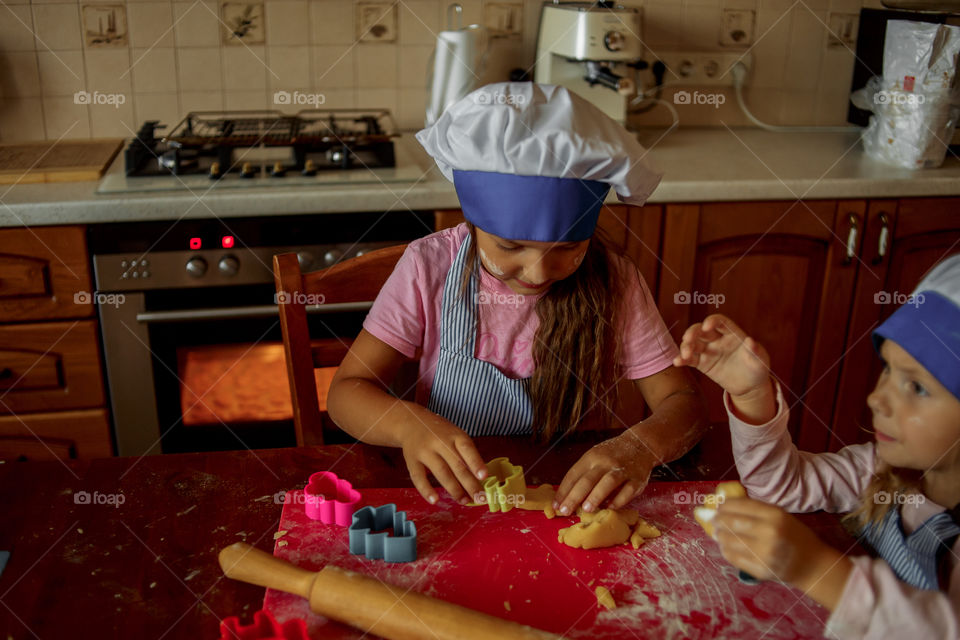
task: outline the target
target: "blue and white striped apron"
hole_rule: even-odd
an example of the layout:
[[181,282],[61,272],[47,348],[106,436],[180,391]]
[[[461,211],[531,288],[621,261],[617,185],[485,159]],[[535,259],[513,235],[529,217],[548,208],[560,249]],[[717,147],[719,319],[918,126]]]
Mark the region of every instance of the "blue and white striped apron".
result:
[[938,590],[938,564],[944,553],[949,553],[960,531],[960,527],[947,512],[937,513],[926,520],[910,535],[904,535],[899,507],[892,507],[880,523],[868,525],[861,534],[865,540],[890,566],[899,579],[921,589]]
[[452,422],[471,436],[502,435],[528,435],[532,432],[533,408],[529,393],[529,379],[510,379],[494,365],[476,358],[477,312],[477,295],[479,287],[479,273],[475,270],[462,296],[460,290],[468,250],[472,239],[468,233],[446,277],[442,298],[439,358],[427,408]]

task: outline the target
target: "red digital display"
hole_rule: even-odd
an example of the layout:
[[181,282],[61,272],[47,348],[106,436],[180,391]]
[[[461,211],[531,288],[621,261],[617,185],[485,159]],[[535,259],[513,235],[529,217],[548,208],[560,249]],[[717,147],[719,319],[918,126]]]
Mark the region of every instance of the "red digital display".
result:
[[189,240],[189,246],[191,250],[198,250],[202,248],[202,239],[199,237],[191,237]]
[[235,240],[234,236],[230,235],[226,235],[221,237],[221,242],[222,248],[229,249],[234,247]]

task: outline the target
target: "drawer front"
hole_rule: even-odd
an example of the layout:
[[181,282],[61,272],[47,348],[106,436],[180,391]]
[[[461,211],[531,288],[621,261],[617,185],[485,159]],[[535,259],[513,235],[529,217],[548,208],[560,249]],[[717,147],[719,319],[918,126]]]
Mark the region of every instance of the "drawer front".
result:
[[106,457],[112,456],[112,448],[108,414],[105,409],[29,414],[14,416],[0,416],[0,460],[41,460]]
[[0,325],[0,414],[23,413],[104,406],[105,401],[96,322],[92,320],[18,325]]
[[77,226],[16,229],[0,229],[0,322],[18,322],[29,320],[91,317],[94,313],[91,297],[92,285],[89,271],[84,228]]

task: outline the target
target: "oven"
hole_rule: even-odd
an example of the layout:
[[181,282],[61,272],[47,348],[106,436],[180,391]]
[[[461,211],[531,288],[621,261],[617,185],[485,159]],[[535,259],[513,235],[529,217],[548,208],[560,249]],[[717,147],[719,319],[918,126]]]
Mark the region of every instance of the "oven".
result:
[[[432,212],[376,212],[95,225],[89,228],[88,239],[93,259],[107,382],[118,455],[295,446],[292,414],[272,270],[272,255],[295,251],[305,271],[319,269],[376,248],[404,243],[433,231]],[[364,307],[321,307],[308,307],[311,336],[353,339],[359,333],[366,312]],[[321,371],[317,381],[322,405],[332,371]]]

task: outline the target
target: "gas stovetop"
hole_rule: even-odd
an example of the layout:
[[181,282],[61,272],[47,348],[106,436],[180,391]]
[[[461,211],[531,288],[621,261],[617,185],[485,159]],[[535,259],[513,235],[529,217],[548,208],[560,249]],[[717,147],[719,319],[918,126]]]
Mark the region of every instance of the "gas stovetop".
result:
[[98,193],[165,190],[204,190],[223,187],[246,188],[254,187],[392,182],[415,182],[424,172],[411,158],[398,153],[394,143],[400,136],[387,110],[310,109],[289,116],[275,111],[191,112],[166,135],[158,138],[158,131],[167,127],[156,121],[147,121],[124,150],[122,170],[108,172],[98,188]]

